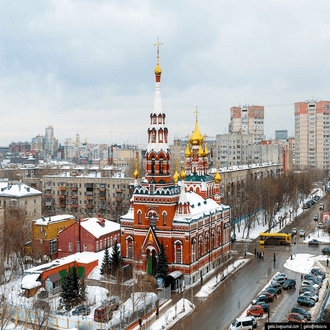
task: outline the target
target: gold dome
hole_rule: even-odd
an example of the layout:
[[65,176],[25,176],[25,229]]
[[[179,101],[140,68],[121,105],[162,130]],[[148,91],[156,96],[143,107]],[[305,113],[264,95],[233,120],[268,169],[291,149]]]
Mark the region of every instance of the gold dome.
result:
[[158,75],[160,75],[162,73],[161,69],[159,65],[159,64],[158,62],[155,70],[155,74]]
[[183,167],[182,166],[182,170],[180,175],[183,180],[184,180],[186,175]]
[[199,157],[203,157],[204,153],[201,145],[200,143],[198,154]]
[[191,152],[189,147],[189,143],[188,141],[186,152],[185,150],[185,156],[188,157],[186,158],[191,157]]
[[191,140],[190,140],[193,145],[195,145],[203,143],[203,137],[200,132],[198,128],[197,121],[196,119],[196,122],[195,129],[191,137]]
[[221,177],[219,173],[218,174],[218,170],[217,168],[216,174],[214,178],[215,183],[220,183],[221,179]]
[[135,158],[135,170],[133,175],[134,177],[134,179],[138,179],[139,177],[139,173],[137,169],[137,158]]
[[205,139],[205,145],[204,152],[204,156],[208,156],[209,153],[207,148],[206,141],[206,135],[204,135]]
[[180,176],[178,172],[177,173],[177,169],[173,177],[174,182],[177,183],[177,182],[180,178]]

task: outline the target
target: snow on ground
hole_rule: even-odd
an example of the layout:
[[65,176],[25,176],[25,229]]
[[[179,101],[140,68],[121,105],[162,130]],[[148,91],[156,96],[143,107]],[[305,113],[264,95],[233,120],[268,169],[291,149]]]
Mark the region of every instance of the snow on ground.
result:
[[[182,318],[191,312],[196,307],[188,300],[183,298],[179,300],[175,306],[171,307],[168,311],[152,324],[152,330],[156,330],[167,329],[171,328],[172,326]],[[138,325],[135,329],[139,329]]]
[[311,240],[314,239],[318,240],[321,244],[327,243],[328,244],[330,243],[329,234],[322,229],[317,229],[313,232],[309,234],[307,238],[302,242],[307,243]]
[[[198,297],[207,297],[216,289],[220,282],[221,276],[222,275],[218,274],[205,283],[200,290],[195,296]],[[243,264],[249,260],[244,259],[242,260],[238,260],[234,262],[234,264],[229,265],[224,271],[224,276],[228,275],[229,274],[234,271]]]
[[[245,223],[243,219],[241,222],[241,228],[239,232],[237,224],[236,225],[235,232],[236,236],[236,240],[241,241],[250,241],[258,237],[260,233],[268,229],[268,227],[263,225],[263,221],[264,215],[263,211],[259,211],[257,216],[259,224],[255,220],[255,225],[250,230],[249,235],[249,239],[246,239],[247,230],[243,231]],[[275,217],[277,222],[279,217],[283,217],[286,212],[287,215],[285,223],[284,221],[284,226],[277,225],[270,231],[275,233],[280,231],[283,227],[289,223],[290,223],[290,212],[291,207],[286,206],[277,213]],[[304,212],[302,206],[306,201],[311,199],[313,197],[311,196],[302,201],[297,210],[297,215],[295,211],[291,215],[291,223],[296,216]],[[318,195],[322,198],[324,194],[321,189],[313,189],[313,195]]]
[[309,272],[309,270],[315,266],[319,268],[324,271],[325,270],[320,261],[326,261],[329,257],[321,255],[301,254],[297,254],[292,256],[292,261],[290,257],[283,265],[285,268],[297,273],[305,274]]

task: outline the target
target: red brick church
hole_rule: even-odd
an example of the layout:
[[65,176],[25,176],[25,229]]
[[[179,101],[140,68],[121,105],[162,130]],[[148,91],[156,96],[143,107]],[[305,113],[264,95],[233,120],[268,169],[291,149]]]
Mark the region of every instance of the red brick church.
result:
[[162,109],[160,81],[162,72],[159,65],[159,43],[157,43],[157,65],[155,71],[156,81],[154,105],[153,113],[150,114],[150,125],[148,131],[148,145],[146,155],[146,176],[139,182],[137,169],[134,174],[135,180],[135,186],[128,213],[121,217],[121,250],[125,263],[130,263],[136,268],[150,273],[155,273],[155,260],[159,252],[159,246],[162,241],[166,251],[170,271],[180,271],[188,281],[195,281],[228,258],[230,245],[230,206],[221,204],[220,193],[220,184],[221,178],[217,170],[215,177],[208,175],[208,152],[205,140],[199,131],[196,111],[196,124],[194,132],[188,141],[185,156],[185,168],[180,174],[176,171],[172,179],[170,168],[170,153],[168,145],[168,129],[166,125],[166,116]]

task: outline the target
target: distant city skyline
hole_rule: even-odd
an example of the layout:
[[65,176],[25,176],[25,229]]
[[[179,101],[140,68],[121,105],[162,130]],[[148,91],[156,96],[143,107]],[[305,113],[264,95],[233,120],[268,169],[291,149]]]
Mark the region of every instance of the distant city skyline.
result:
[[[2,112],[0,128],[0,146],[8,145],[13,141],[29,141],[38,134],[44,135],[45,127],[53,126],[55,136],[62,145],[66,138],[74,138],[78,129],[82,142],[86,139],[92,144],[115,143],[145,144],[149,115],[153,108],[154,84],[154,71],[156,64],[156,43],[158,35],[163,45],[160,50],[160,64],[162,71],[162,99],[169,129],[169,141],[190,134],[195,120],[194,112],[197,105],[199,110],[199,128],[211,136],[227,133],[231,106],[258,105],[265,107],[264,127],[267,138],[275,138],[275,130],[288,130],[288,136],[294,136],[294,103],[313,99],[318,100],[330,100],[328,86],[329,64],[327,57],[330,45],[329,21],[327,15],[330,9],[330,2],[308,1],[276,2],[269,0],[261,1],[212,1],[205,3],[187,1],[160,4],[147,1],[124,3],[119,1],[105,2],[67,0],[46,2],[38,0],[32,0],[26,3],[3,2],[0,6],[0,108]],[[318,24],[306,24],[306,16],[309,21]]]

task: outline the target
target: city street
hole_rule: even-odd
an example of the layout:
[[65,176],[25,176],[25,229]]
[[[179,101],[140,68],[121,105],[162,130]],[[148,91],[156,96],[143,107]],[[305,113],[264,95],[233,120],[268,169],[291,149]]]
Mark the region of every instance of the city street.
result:
[[[288,270],[283,267],[284,262],[292,255],[299,253],[321,254],[321,251],[324,245],[317,247],[310,247],[306,244],[302,243],[303,238],[296,236],[296,240],[297,244],[289,246],[268,246],[261,248],[258,242],[244,243],[236,242],[231,248],[238,251],[238,255],[243,255],[246,250],[254,255],[255,249],[264,251],[264,260],[258,259],[254,257],[238,272],[226,280],[208,299],[194,298],[194,302],[196,305],[196,310],[185,319],[174,326],[172,329],[227,329],[236,317],[240,316],[248,306],[251,301],[276,272],[281,272],[286,273],[289,278],[296,279],[298,289],[285,292],[285,300],[282,293],[278,299],[282,302],[278,305],[276,302],[270,303],[270,321],[274,321],[278,322],[287,320],[287,316],[292,307],[296,304],[300,283],[300,275]],[[318,211],[318,204],[306,211],[287,228],[288,232],[291,228],[296,227],[298,231],[304,228],[307,236],[314,227],[313,215]],[[274,263],[274,252],[277,260]]]

